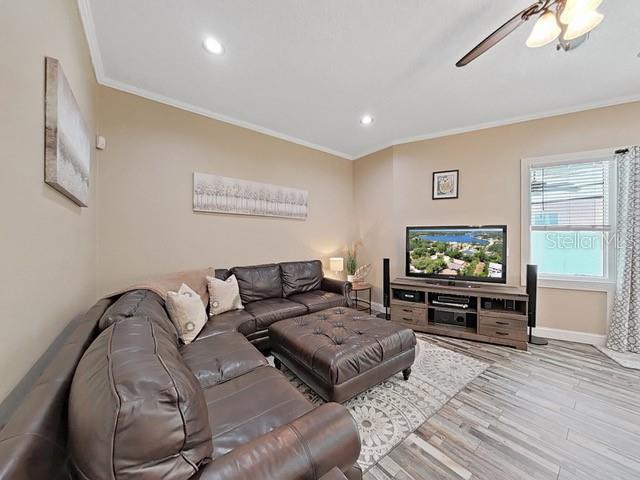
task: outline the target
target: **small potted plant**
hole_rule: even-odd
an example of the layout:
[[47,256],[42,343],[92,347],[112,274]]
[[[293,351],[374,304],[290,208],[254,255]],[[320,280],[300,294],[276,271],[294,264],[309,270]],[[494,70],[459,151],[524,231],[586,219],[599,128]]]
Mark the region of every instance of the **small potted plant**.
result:
[[355,280],[355,274],[358,267],[357,258],[357,249],[363,244],[359,241],[355,241],[351,246],[347,248],[346,261],[347,281],[352,282]]

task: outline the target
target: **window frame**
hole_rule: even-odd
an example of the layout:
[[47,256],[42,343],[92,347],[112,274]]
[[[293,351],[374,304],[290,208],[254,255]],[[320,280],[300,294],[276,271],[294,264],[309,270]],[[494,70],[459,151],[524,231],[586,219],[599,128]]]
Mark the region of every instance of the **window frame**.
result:
[[[617,199],[616,184],[617,167],[613,157],[614,148],[583,152],[527,158],[521,159],[521,285],[526,285],[526,266],[530,259],[531,228],[530,203],[530,167],[538,167],[592,162],[600,160],[611,160],[609,174],[609,199],[608,210],[610,228],[609,232],[616,232],[616,203]],[[604,250],[604,277],[590,278],[578,275],[567,275],[539,274],[538,285],[541,287],[565,289],[609,292],[615,284],[616,273],[615,256],[615,241],[608,241]]]

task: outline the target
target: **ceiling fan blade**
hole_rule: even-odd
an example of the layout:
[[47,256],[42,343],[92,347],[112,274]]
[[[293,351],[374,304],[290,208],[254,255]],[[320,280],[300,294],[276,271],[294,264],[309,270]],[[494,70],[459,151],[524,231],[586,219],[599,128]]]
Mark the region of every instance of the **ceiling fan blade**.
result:
[[487,37],[455,64],[458,68],[466,65],[477,58],[502,40],[524,23],[534,14],[539,13],[540,7],[544,2],[538,1],[517,14],[496,30]]

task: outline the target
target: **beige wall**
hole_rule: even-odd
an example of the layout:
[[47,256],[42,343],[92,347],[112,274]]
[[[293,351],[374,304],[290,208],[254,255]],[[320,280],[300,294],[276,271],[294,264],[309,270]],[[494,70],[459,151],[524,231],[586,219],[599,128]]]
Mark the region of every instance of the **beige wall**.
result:
[[[344,247],[354,238],[353,211],[353,162],[107,88],[100,90],[100,132],[107,137],[107,150],[98,153],[98,293],[103,294],[150,275],[209,265],[219,267],[298,259],[320,258],[326,261],[333,254],[342,254]],[[309,217],[306,221],[275,218],[192,213],[192,175],[194,171],[217,174],[309,190]]]
[[3,278],[0,299],[3,309],[0,319],[0,399],[4,398],[74,316],[88,307],[95,300],[95,201],[92,197],[89,209],[82,209],[43,182],[44,92],[44,56],[51,56],[59,59],[91,131],[95,125],[95,108],[94,99],[97,87],[75,0],[31,0],[4,2],[0,16],[0,155],[2,169],[0,180],[0,217],[2,221],[2,233],[0,237],[0,262]]
[[373,267],[368,279],[373,285],[372,297],[379,300],[382,295],[382,288],[379,281],[382,277],[382,258],[389,255],[389,246],[394,242],[396,226],[394,220],[393,157],[393,149],[389,148],[370,155],[364,160],[355,162],[354,177],[355,221],[360,238],[365,239],[358,253],[358,263],[362,265],[370,262]]
[[[450,225],[476,223],[509,225],[508,284],[517,285],[520,279],[520,164],[521,158],[584,151],[640,143],[640,102],[579,113],[396,146],[381,159],[378,153],[356,161],[355,199],[361,238],[367,247],[365,260],[379,266],[383,257],[388,256],[392,259],[392,273],[402,276],[404,265],[404,227],[408,225]],[[539,326],[599,334],[606,333],[606,297],[605,293],[541,289]],[[460,169],[460,199],[433,201],[431,197],[432,171]],[[393,223],[394,233],[390,240],[388,233],[365,227],[379,221],[378,212],[365,208],[368,201],[378,202],[362,178],[377,179],[379,191],[386,190],[384,196],[387,212],[391,210],[389,223]],[[373,277],[379,289],[380,274]],[[386,184],[381,184],[383,176],[387,178]]]

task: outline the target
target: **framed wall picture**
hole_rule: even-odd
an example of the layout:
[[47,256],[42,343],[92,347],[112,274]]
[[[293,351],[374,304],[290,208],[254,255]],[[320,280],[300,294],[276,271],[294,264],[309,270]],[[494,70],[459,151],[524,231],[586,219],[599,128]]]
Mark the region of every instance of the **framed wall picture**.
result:
[[89,192],[91,153],[91,137],[76,100],[59,62],[55,58],[46,57],[45,114],[45,182],[66,196],[81,207],[87,207],[89,199]]
[[306,220],[308,216],[308,191],[299,189],[215,175],[194,172],[193,191],[193,211],[198,212],[248,215],[278,217]]
[[443,199],[457,199],[459,191],[459,170],[450,170],[446,171],[433,172],[432,199],[436,200]]

